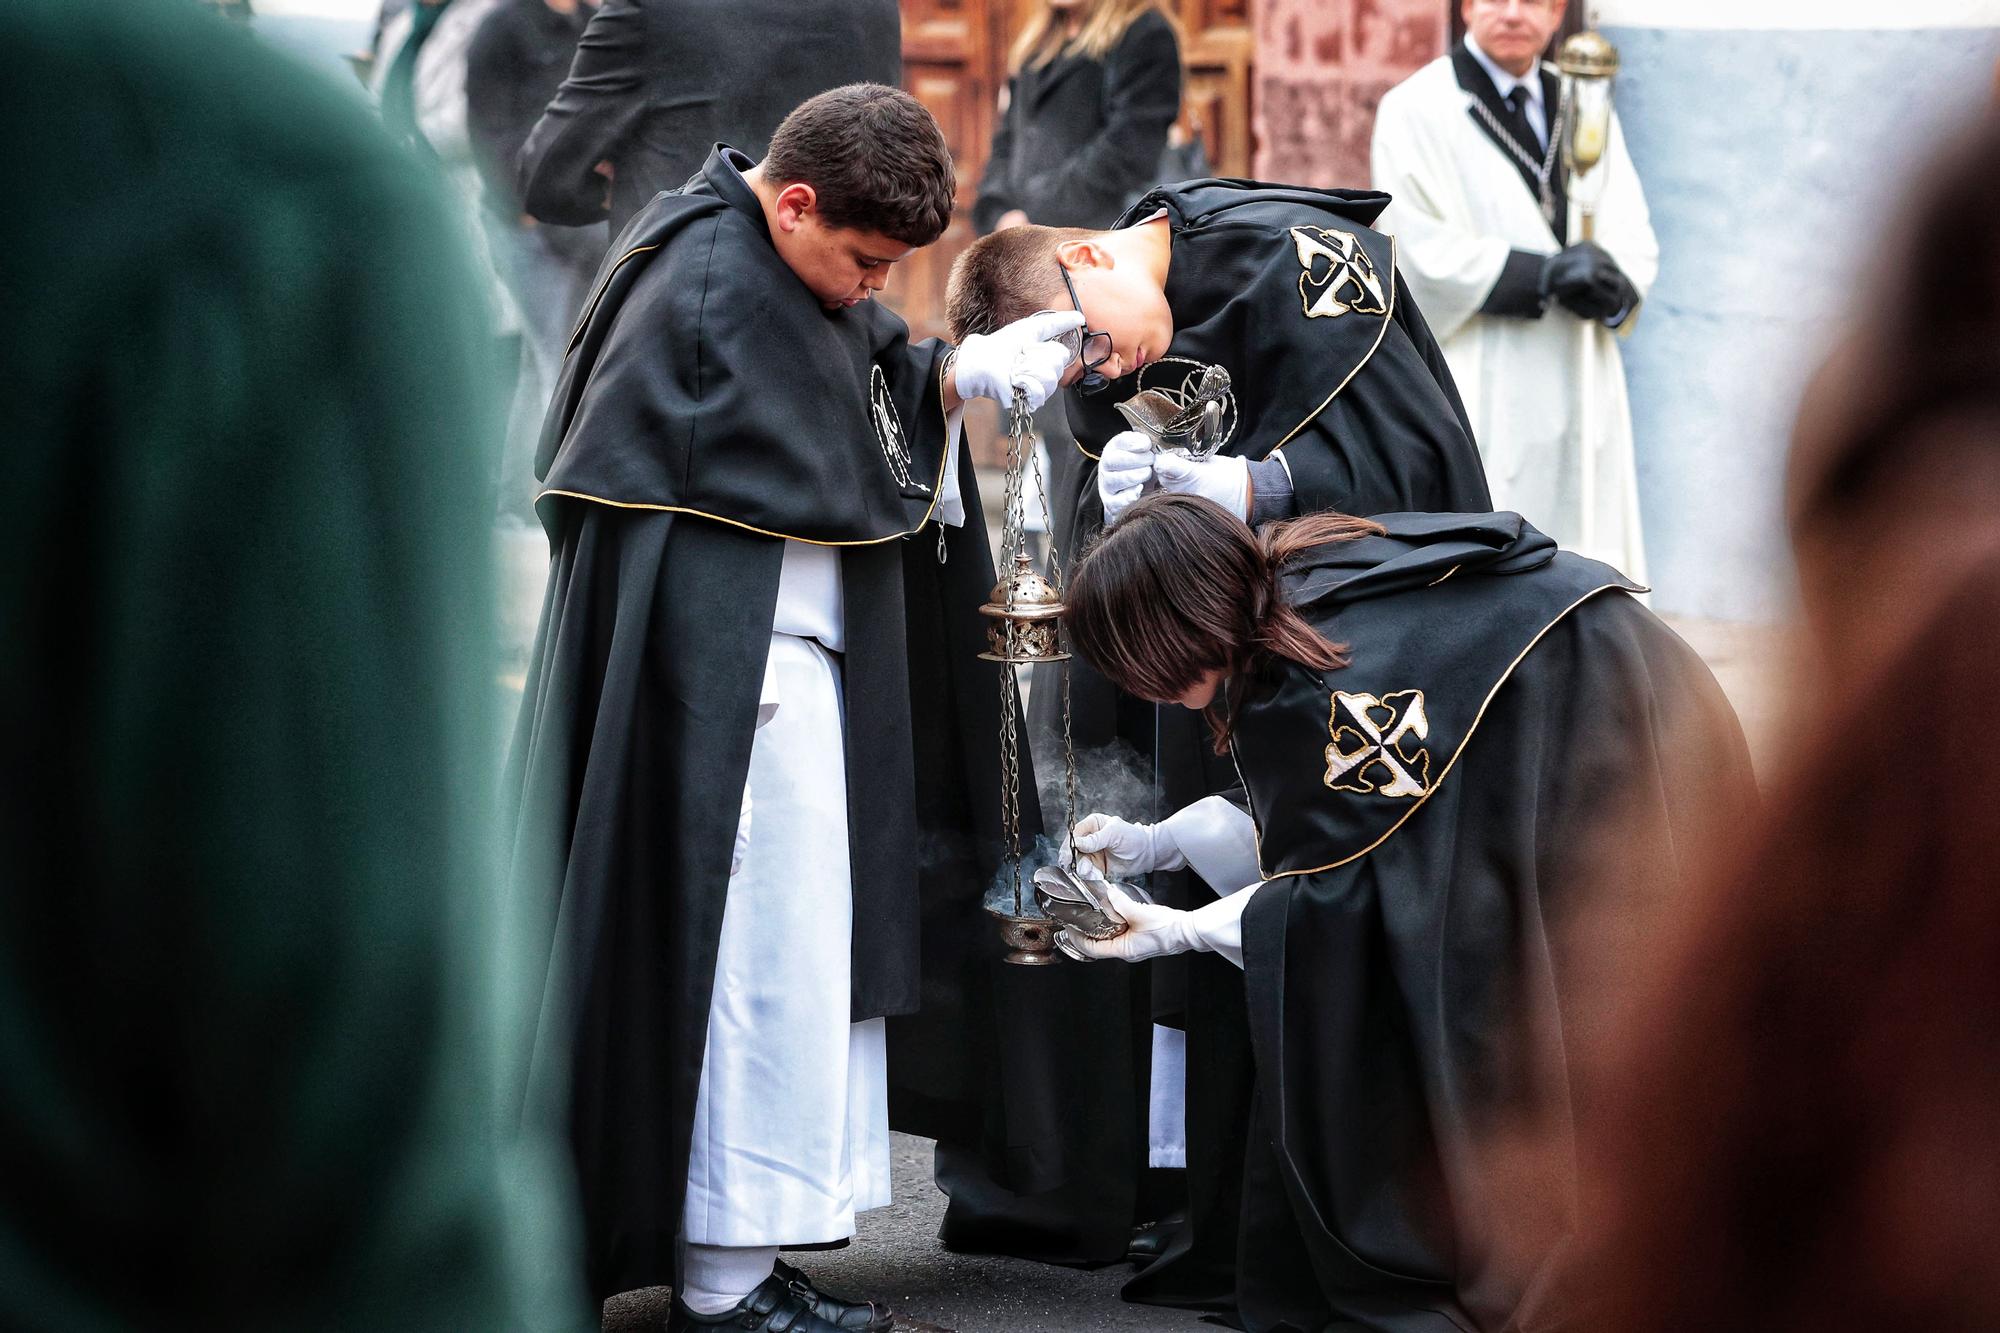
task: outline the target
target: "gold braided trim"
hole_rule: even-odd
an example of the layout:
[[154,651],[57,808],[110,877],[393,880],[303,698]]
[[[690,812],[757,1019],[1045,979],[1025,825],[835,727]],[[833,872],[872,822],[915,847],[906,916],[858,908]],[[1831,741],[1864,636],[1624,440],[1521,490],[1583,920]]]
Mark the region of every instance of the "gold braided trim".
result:
[[[1280,439],[1260,461],[1267,461],[1278,454],[1286,444],[1315,419],[1369,362],[1378,350],[1394,317],[1396,297],[1396,275],[1399,271],[1397,238],[1390,233],[1387,237],[1391,244],[1391,274],[1388,291],[1388,307],[1382,316],[1376,339],[1366,354],[1355,365],[1326,398]],[[1100,456],[1089,452],[1079,440],[1075,442],[1078,450],[1094,462],[1100,461]]]
[[[1260,876],[1264,881],[1320,873],[1346,865],[1376,850],[1392,836],[1440,789],[1482,721],[1496,694],[1507,682],[1520,663],[1555,626],[1586,601],[1606,591],[1631,591],[1624,583],[1610,583],[1592,588],[1564,609],[1544,626],[1515,657],[1487,694],[1460,744],[1434,782],[1381,836],[1367,846],[1340,859],[1322,866],[1272,874],[1264,872],[1261,844],[1261,827],[1253,816],[1253,831],[1257,845],[1257,860]],[[1239,781],[1243,777],[1238,763]]]
[[1376,339],[1365,356],[1356,364],[1327,397],[1272,447],[1265,458],[1276,455],[1293,438],[1318,416],[1372,358],[1378,350],[1394,317],[1396,300],[1396,278],[1399,273],[1397,239],[1390,233],[1391,260],[1387,308],[1382,316]]
[[599,283],[578,320],[566,345],[565,357],[576,350],[585,329],[617,271],[628,261],[638,255],[661,248],[657,244],[639,247],[624,253],[606,273],[603,281]]
[[[546,489],[537,493],[536,502],[545,497],[569,498],[616,508],[685,514],[718,522],[763,536],[801,542],[821,547],[855,547],[876,545],[910,536],[919,531],[930,521],[940,501],[945,472],[952,446],[948,427],[945,444],[941,452],[938,472],[931,489],[931,502],[924,515],[914,527],[877,538],[834,541],[807,538],[763,528],[738,520],[690,507],[638,502],[626,502],[569,490]],[[944,412],[944,385],[940,376],[937,386],[940,409]]]

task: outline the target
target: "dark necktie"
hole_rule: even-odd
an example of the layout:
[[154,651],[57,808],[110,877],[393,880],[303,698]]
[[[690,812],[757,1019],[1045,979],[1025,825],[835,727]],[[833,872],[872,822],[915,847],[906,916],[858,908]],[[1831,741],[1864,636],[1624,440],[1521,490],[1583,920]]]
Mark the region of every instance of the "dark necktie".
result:
[[1522,146],[1538,156],[1544,147],[1544,141],[1536,132],[1526,110],[1530,95],[1524,87],[1517,85],[1503,99],[1509,111],[1508,128],[1515,134]]

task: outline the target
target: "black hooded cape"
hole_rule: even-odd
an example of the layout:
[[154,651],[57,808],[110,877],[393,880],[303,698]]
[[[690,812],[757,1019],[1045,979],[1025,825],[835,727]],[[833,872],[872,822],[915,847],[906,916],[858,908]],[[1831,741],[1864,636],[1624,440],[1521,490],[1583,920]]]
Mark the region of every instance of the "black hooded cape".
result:
[[840,547],[846,614],[844,685],[854,917],[853,1019],[892,1015],[892,1112],[901,1128],[942,1137],[975,1113],[981,1052],[957,1037],[964,994],[998,964],[979,905],[998,855],[997,674],[975,656],[985,644],[977,609],[995,581],[971,465],[962,454],[958,474],[966,526],[940,529],[932,520],[945,463],[939,344],[911,344],[900,320],[872,303],[828,312],[777,256],[739,156],[719,147],[699,176],[640,211],[610,251],[574,337],[545,431],[537,507],[551,540],[552,566],[509,772],[518,817],[512,880],[523,902],[554,917],[557,942],[537,1049],[553,1059],[567,1046],[570,1131],[586,1225],[588,1280],[596,1296],[671,1281],[729,866],[786,538]]
[[[1067,394],[1068,417],[1087,464],[1054,503],[1059,548],[1071,558],[1103,527],[1093,459],[1107,438],[1128,427],[1112,406],[1143,387],[1175,387],[1194,361],[1223,365],[1233,377],[1225,453],[1261,459],[1283,449],[1300,512],[1486,511],[1491,500],[1471,430],[1444,358],[1395,267],[1395,240],[1369,227],[1389,201],[1384,194],[1210,179],[1155,188],[1125,213],[1118,226],[1136,225],[1164,209],[1174,236],[1166,292],[1176,327],[1168,357],[1094,395]],[[1041,1168],[996,1181],[978,1164],[941,1153],[941,1180],[953,1197],[944,1232],[953,1247],[1075,1262],[1122,1258],[1132,1226],[1174,1204],[1144,1195],[1149,1027],[1156,1020],[1187,1029],[1188,1223],[1170,1240],[1165,1255],[1126,1287],[1129,1299],[1224,1310],[1232,1307],[1241,1158],[1251,1092],[1240,972],[1223,960],[1199,955],[1127,969],[1086,969],[1066,1003],[1083,1004],[1129,1035],[1132,1048],[1078,1059],[1049,1050],[1011,1079],[1010,1104],[1048,1108],[1038,1121],[1017,1114],[1014,1150]],[[1212,755],[1206,728],[1194,714],[1124,697],[1084,662],[1072,662],[1074,738],[1080,750],[1121,744],[1150,770],[1151,807],[1112,811],[1149,822],[1236,783],[1228,762]],[[1031,712],[1038,764],[1048,773],[1060,724],[1052,671],[1040,669]],[[1187,871],[1152,877],[1162,900],[1190,907],[1241,885],[1205,887]]]
[[1309,551],[1283,574],[1283,593],[1324,636],[1351,646],[1351,666],[1321,673],[1295,664],[1232,686],[1233,751],[1258,828],[1262,884],[1244,915],[1245,971],[1259,1095],[1241,1269],[1242,1312],[1250,1329],[1496,1330],[1558,1327],[1565,1308],[1560,1244],[1526,1270],[1497,1263],[1493,1250],[1516,1201],[1484,1152],[1515,1115],[1565,1127],[1587,1106],[1564,1046],[1580,1021],[1581,944],[1568,933],[1585,901],[1610,913],[1680,886],[1693,853],[1731,836],[1756,799],[1736,717],[1699,657],[1629,594],[1634,586],[1608,567],[1562,551],[1515,515],[1385,515],[1390,534]]

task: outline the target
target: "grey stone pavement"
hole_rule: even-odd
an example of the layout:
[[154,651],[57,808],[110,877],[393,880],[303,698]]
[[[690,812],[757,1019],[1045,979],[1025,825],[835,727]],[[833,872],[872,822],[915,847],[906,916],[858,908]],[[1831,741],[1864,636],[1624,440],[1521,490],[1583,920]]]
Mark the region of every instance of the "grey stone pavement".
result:
[[[949,1254],[935,1240],[946,1200],[932,1182],[930,1141],[896,1134],[893,1146],[894,1204],[861,1217],[856,1241],[846,1249],[791,1257],[836,1294],[885,1300],[898,1312],[897,1328],[922,1333],[1026,1333],[1043,1330],[1135,1330],[1150,1333],[1207,1327],[1194,1313],[1124,1304],[1117,1292],[1132,1270],[1123,1264],[1088,1272],[1010,1259]],[[1783,720],[1779,706],[1781,683],[1788,673],[1788,632],[1778,627],[1670,617],[1668,622],[1702,654],[1734,703],[1761,767]],[[506,655],[501,679],[517,699],[539,612],[546,565],[546,544],[539,528],[501,526],[497,543],[502,570],[501,613]],[[609,1333],[652,1333],[662,1327],[670,1294],[661,1288],[623,1294],[605,1304],[603,1328]]]
[[[898,1133],[892,1142],[894,1204],[860,1216],[857,1239],[846,1249],[786,1256],[835,1294],[884,1300],[897,1312],[896,1329],[924,1333],[942,1329],[965,1333],[1039,1333],[1056,1330],[1128,1330],[1149,1333],[1208,1328],[1195,1313],[1122,1303],[1117,1289],[1133,1270],[1122,1264],[1086,1271],[1011,1259],[951,1254],[935,1241],[945,1201],[931,1180],[931,1142]],[[616,1296],[604,1306],[605,1333],[657,1333],[668,1309],[668,1291],[657,1288]]]

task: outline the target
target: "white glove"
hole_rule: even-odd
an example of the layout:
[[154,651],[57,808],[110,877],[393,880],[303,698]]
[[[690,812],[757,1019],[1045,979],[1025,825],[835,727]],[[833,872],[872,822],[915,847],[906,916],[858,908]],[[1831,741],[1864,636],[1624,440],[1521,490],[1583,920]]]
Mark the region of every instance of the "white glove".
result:
[[1222,455],[1195,458],[1169,451],[1158,455],[1154,463],[1153,474],[1162,491],[1192,495],[1212,501],[1239,519],[1248,520],[1250,496],[1248,462],[1242,457]]
[[1163,825],[1138,824],[1101,813],[1092,813],[1077,823],[1072,841],[1066,837],[1060,860],[1064,865],[1080,857],[1102,856],[1101,864],[1085,860],[1090,873],[1099,871],[1113,879],[1127,879],[1156,870],[1182,869],[1187,863],[1178,846]]
[[1240,919],[1259,885],[1253,885],[1191,911],[1138,902],[1114,884],[1102,891],[1110,910],[1127,924],[1127,930],[1108,940],[1096,941],[1066,928],[1057,931],[1054,942],[1063,953],[1081,962],[1111,959],[1134,962],[1191,951],[1217,952],[1239,967],[1244,965]]
[[1255,824],[1247,813],[1217,794],[1197,801],[1158,822],[1155,839],[1170,839],[1176,851],[1185,858],[1188,866],[1218,893],[1228,892],[1228,886],[1238,886],[1260,880]]
[[1084,324],[1083,316],[1077,311],[1041,311],[1007,325],[988,335],[970,335],[958,346],[952,372],[959,396],[967,401],[981,396],[1011,407],[1016,391],[1025,395],[1030,410],[1038,409],[1055,391],[1073,356],[1068,348],[1053,339]]
[[735,837],[729,874],[733,877],[741,871],[750,843],[753,804],[749,784],[746,780],[740,811],[739,824]]
[[1098,469],[1098,489],[1103,505],[1104,521],[1108,525],[1152,488],[1156,455],[1151,440],[1141,432],[1134,430],[1119,433],[1106,442],[1100,453]]
[[1134,962],[1201,949],[1201,943],[1188,926],[1189,912],[1160,905],[1137,902],[1114,883],[1104,891],[1111,912],[1127,923],[1127,929],[1109,940],[1097,941],[1067,929],[1059,930],[1055,939],[1064,952],[1081,961],[1113,959]]

